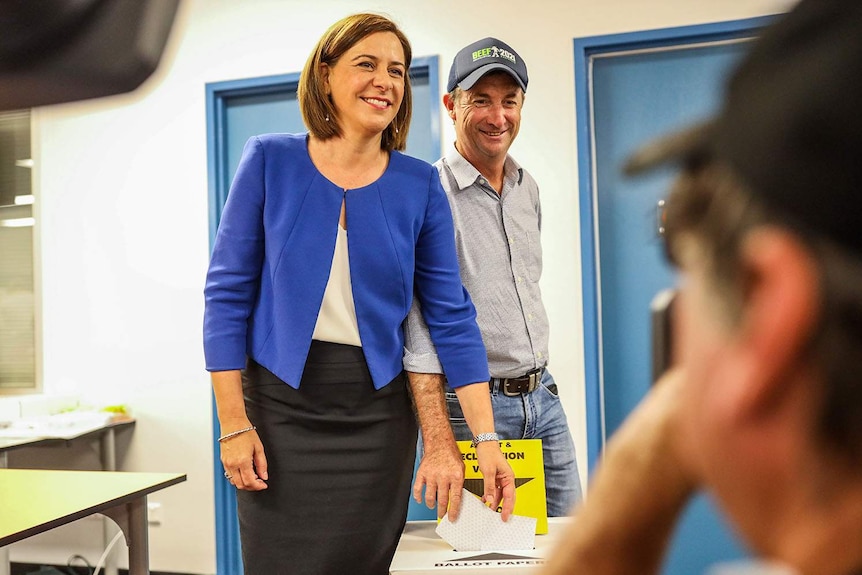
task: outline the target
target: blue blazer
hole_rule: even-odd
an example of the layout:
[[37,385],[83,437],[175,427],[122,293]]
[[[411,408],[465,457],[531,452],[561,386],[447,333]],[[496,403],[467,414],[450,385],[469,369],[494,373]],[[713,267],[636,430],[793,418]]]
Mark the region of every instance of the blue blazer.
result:
[[243,369],[248,355],[295,389],[299,386],[332,262],[342,201],[346,201],[349,262],[360,340],[376,389],[383,387],[401,372],[404,340],[402,325],[416,293],[449,383],[455,387],[488,380],[487,356],[476,321],[476,311],[460,279],[450,208],[436,171],[429,163],[392,151],[386,172],[373,184],[345,191],[319,173],[308,155],[305,134],[272,134],[254,137],[247,142],[224,208],[208,271],[205,290],[204,347],[207,371]]

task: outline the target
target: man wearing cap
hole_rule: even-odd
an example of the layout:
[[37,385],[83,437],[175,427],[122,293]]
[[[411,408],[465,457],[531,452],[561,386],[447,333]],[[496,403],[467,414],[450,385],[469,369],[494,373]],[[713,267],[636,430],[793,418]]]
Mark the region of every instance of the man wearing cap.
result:
[[699,490],[710,494],[760,563],[727,566],[718,574],[862,575],[862,161],[862,81],[862,4],[855,0],[803,0],[764,31],[731,79],[720,111],[714,120],[650,144],[629,161],[630,172],[674,161],[681,169],[667,202],[667,252],[683,276],[674,306],[674,364],[610,441],[590,488],[590,495],[543,572],[547,575],[586,573],[596,575],[657,573],[668,538],[687,501]]
[[[518,53],[501,40],[487,37],[461,49],[453,61],[443,102],[455,126],[456,142],[436,164],[452,210],[462,279],[477,309],[477,319],[488,354],[491,394],[497,437],[489,439],[542,439],[548,516],[565,515],[582,497],[574,446],[554,380],[548,370],[548,319],[543,305],[539,283],[542,267],[542,254],[540,241],[541,211],[538,186],[531,176],[507,153],[519,130],[528,77],[526,65]],[[405,350],[404,365],[413,386],[440,387],[444,382],[441,368],[419,310],[414,304],[405,326]],[[445,388],[452,430],[459,441],[472,439],[453,390]],[[457,452],[453,464],[462,475],[454,478],[452,486],[460,490],[464,467]],[[434,490],[426,490],[425,500],[430,508],[434,503]],[[414,497],[420,502],[419,490],[414,488]],[[444,485],[439,495],[446,496]]]

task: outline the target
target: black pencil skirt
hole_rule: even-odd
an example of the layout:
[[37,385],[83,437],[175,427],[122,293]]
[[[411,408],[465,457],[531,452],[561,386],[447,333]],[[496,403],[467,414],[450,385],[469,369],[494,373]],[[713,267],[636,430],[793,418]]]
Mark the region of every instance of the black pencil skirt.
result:
[[379,391],[374,389],[361,347],[313,341],[298,391],[252,360],[242,374],[246,410],[263,443],[268,465],[268,489],[259,492],[237,491],[238,513],[245,575],[386,575],[406,519],[418,432],[404,372]]

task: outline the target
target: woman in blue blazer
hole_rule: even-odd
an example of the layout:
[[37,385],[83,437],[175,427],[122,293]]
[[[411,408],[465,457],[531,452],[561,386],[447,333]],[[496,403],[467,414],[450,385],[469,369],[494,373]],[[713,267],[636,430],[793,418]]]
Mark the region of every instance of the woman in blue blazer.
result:
[[[206,281],[204,339],[207,370],[211,372],[221,432],[221,458],[227,480],[236,487],[245,573],[386,574],[405,522],[418,428],[402,367],[403,323],[414,296],[418,297],[450,385],[459,389],[473,434],[487,438],[494,430],[488,388],[487,362],[472,303],[460,280],[449,206],[433,166],[402,154],[412,113],[408,72],[412,52],[406,37],[390,20],[374,14],[358,14],[339,21],[326,32],[303,69],[297,96],[309,134],[271,134],[251,138],[246,145],[223,212]],[[514,500],[514,475],[498,449],[486,449],[481,465],[491,489],[489,503],[496,506],[502,497],[510,510]],[[412,390],[420,422],[446,425],[442,390]],[[450,467],[423,463],[422,482],[445,502]],[[452,441],[427,456],[438,462],[457,449]]]

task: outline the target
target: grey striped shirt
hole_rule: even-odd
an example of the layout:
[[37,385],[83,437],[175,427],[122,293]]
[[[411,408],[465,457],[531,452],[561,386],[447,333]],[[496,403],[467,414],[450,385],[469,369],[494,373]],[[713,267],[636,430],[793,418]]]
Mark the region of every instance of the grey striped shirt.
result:
[[[541,213],[538,186],[531,176],[510,157],[506,159],[502,194],[498,195],[485,179],[454,147],[436,164],[452,210],[462,280],[477,309],[478,322],[487,351],[491,377],[517,377],[535,368],[546,366],[548,358],[548,319],[542,302],[539,281],[542,270],[542,254],[540,241]],[[443,373],[417,303],[416,299],[404,325],[405,335],[404,369],[424,373]]]

